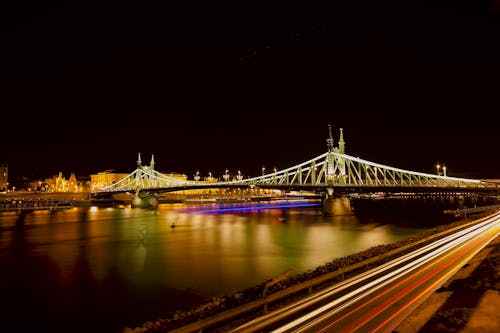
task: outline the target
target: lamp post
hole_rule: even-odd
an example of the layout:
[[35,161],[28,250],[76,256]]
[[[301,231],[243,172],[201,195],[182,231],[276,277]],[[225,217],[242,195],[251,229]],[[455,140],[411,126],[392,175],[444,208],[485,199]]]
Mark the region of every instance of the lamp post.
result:
[[447,175],[447,168],[445,164],[442,164],[442,165],[438,162],[436,166],[437,174],[438,176],[442,176],[446,177]]
[[262,170],[262,176],[266,175],[265,174],[265,168],[263,165]]
[[227,182],[229,178],[228,169],[227,170],[226,168],[225,173],[223,176],[224,181]]

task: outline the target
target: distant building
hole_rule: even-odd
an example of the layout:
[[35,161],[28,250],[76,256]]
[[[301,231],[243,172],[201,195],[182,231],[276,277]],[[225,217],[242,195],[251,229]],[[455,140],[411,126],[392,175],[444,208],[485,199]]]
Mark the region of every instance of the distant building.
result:
[[71,173],[69,179],[66,180],[61,171],[59,174],[55,175],[50,178],[42,179],[31,181],[26,184],[26,188],[28,191],[45,192],[67,192],[76,193],[89,192],[90,177],[81,177],[77,178],[74,173]]
[[2,191],[7,190],[8,186],[8,166],[6,163],[0,165],[0,191]]
[[70,192],[74,193],[81,192],[80,186],[74,173],[71,173],[69,178],[70,179],[66,180],[61,171],[57,176],[55,174],[52,178],[47,178],[43,181],[35,182],[33,183],[33,187],[45,188],[45,191],[50,192]]
[[113,170],[109,170],[95,174],[90,175],[90,187],[91,191],[96,191],[114,183],[124,178],[129,175],[126,173],[113,173]]
[[86,193],[90,192],[91,181],[90,176],[78,176],[77,178],[78,182],[79,192],[83,192]]

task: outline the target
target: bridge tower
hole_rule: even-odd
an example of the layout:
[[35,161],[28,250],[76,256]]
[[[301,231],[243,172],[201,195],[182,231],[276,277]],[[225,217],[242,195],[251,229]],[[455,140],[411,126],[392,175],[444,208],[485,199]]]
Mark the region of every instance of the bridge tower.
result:
[[334,147],[334,142],[331,129],[331,125],[328,125],[329,129],[329,137],[327,139],[327,143],[328,151],[333,151]]
[[138,155],[137,166],[137,172],[135,176],[134,183],[134,184],[136,188],[140,188],[141,184],[142,174],[143,165],[142,167],[141,153],[139,151]]
[[[345,183],[346,169],[346,163],[344,158],[335,156],[333,154],[329,154],[326,159],[327,159],[327,167],[326,184],[341,184]],[[343,130],[344,129],[340,128],[340,134],[337,148],[334,145],[334,141],[332,137],[331,126],[329,124],[329,137],[327,140],[328,151],[331,153],[345,154],[345,143],[343,134]]]
[[340,128],[340,136],[339,141],[338,152],[342,154],[345,154],[345,142],[343,136],[343,128]]
[[[330,154],[327,157],[327,167],[326,184],[346,184],[346,163],[344,158],[332,155],[332,153],[345,154],[345,143],[343,135],[343,130],[341,127],[338,144],[338,148],[334,146],[334,141],[332,136],[331,125],[329,125],[329,137],[327,141],[328,150]],[[342,195],[335,195],[333,187],[328,187],[327,192],[323,201],[323,213],[326,215],[347,215],[352,214],[350,199]]]
[[138,168],[142,168],[141,154],[139,151],[138,155],[137,166]]
[[156,194],[144,193],[145,192],[140,193],[140,188],[145,186],[146,187],[154,186],[154,184],[157,181],[149,176],[147,178],[143,177],[143,173],[149,175],[154,169],[155,163],[154,159],[154,155],[152,155],[150,165],[142,165],[141,155],[142,154],[138,153],[137,167],[137,171],[134,182],[135,183],[136,191],[134,198],[132,201],[132,207],[145,208],[154,208],[158,206],[158,200]]

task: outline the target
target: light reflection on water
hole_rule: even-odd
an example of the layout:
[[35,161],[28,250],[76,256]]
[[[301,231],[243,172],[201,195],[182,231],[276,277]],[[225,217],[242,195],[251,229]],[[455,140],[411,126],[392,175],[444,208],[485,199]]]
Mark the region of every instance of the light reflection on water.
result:
[[[40,319],[36,313],[31,315],[32,320],[45,320],[44,324],[53,331],[63,330],[53,317],[64,316],[71,320],[93,319],[82,324],[82,332],[99,321],[104,331],[115,330],[132,323],[150,319],[193,301],[211,296],[229,294],[260,283],[291,268],[296,273],[302,273],[332,260],[381,244],[392,243],[419,233],[425,229],[398,226],[379,220],[363,221],[355,216],[324,217],[319,207],[303,205],[299,208],[284,207],[282,203],[266,204],[251,206],[210,205],[190,206],[175,204],[162,204],[156,211],[128,208],[74,208],[54,214],[39,212],[25,216],[23,227],[15,227],[18,216],[8,213],[0,214],[0,289],[6,296],[3,303],[11,305],[0,318],[3,322],[16,319],[16,309],[24,312],[43,308],[47,315]],[[21,304],[16,308],[16,297],[29,297],[32,304],[28,306]],[[179,298],[183,293],[191,295],[183,303]],[[108,314],[99,316],[103,311]]]

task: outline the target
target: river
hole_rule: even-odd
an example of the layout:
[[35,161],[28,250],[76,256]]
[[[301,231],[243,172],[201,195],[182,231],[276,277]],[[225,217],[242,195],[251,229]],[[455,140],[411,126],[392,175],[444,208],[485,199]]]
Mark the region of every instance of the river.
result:
[[120,332],[124,326],[132,327],[164,315],[170,311],[186,307],[214,296],[228,295],[276,276],[291,268],[294,273],[303,273],[336,258],[352,254],[376,245],[392,243],[415,235],[429,229],[428,222],[393,220],[380,217],[358,217],[354,215],[330,217],[324,216],[317,201],[214,205],[161,204],[157,210],[132,209],[128,207],[107,208],[89,207],[77,207],[52,214],[40,211],[24,216],[22,222],[15,213],[0,213],[0,283],[1,303],[0,324],[10,332]]

